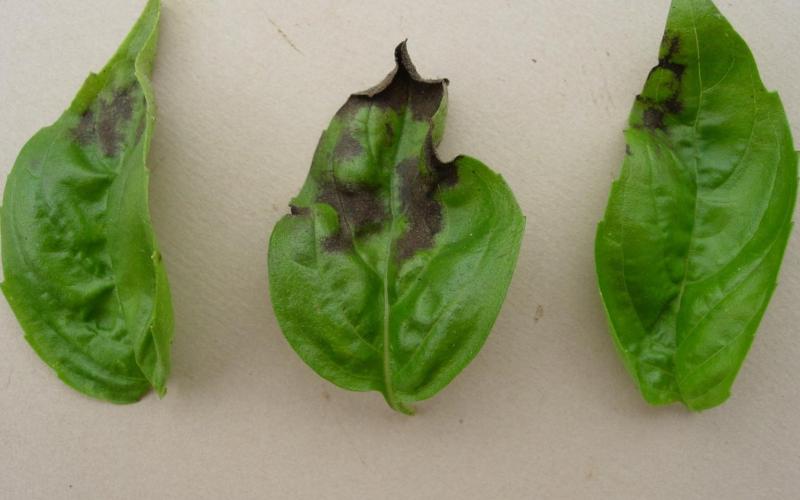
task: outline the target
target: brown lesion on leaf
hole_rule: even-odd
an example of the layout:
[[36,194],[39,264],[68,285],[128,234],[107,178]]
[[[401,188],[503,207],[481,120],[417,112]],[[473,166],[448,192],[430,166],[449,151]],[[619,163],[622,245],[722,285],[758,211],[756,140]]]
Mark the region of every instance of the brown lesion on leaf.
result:
[[310,212],[309,208],[297,206],[292,204],[291,206],[290,204],[290,211],[291,215],[296,216],[305,216],[309,214]]
[[673,95],[663,103],[665,109],[668,113],[675,114],[680,114],[683,110],[683,103],[676,97],[678,96]]
[[362,145],[351,133],[346,132],[341,135],[333,153],[334,157],[338,159],[346,159],[355,157],[359,155],[364,151],[364,147]]
[[645,109],[643,115],[643,123],[646,128],[653,130],[659,129],[663,130],[667,128],[664,122],[665,112],[655,105]]
[[363,107],[373,105],[398,111],[407,105],[415,120],[430,122],[441,106],[446,94],[446,88],[449,83],[447,79],[438,79],[428,80],[421,77],[412,62],[408,53],[406,41],[396,46],[395,53],[396,67],[381,83],[370,89],[359,93],[353,94],[336,115],[341,116],[353,115],[359,109]]
[[404,234],[397,240],[396,253],[397,259],[401,262],[413,256],[419,251],[433,247],[436,235],[442,230],[442,207],[437,195],[441,189],[455,185],[458,181],[456,161],[446,163],[441,161],[435,153],[430,134],[425,144],[422,169],[419,159],[409,159],[399,165],[397,169],[401,182],[400,195],[403,211],[408,221],[408,225]]
[[685,64],[675,62],[675,58],[679,54],[681,47],[681,38],[676,34],[665,33],[661,46],[661,53],[657,67],[663,68],[673,73],[679,79],[681,79],[684,73],[686,68]]
[[91,109],[84,112],[77,127],[73,130],[76,141],[82,146],[87,146],[95,140],[95,133],[94,114]]
[[648,81],[660,72],[667,72],[670,76],[670,80],[665,81],[670,85],[670,91],[658,99],[648,96],[640,95],[636,97],[637,102],[642,105],[642,127],[652,131],[658,130],[667,131],[666,118],[671,115],[675,116],[683,112],[684,106],[681,98],[682,82],[687,65],[676,61],[681,49],[681,40],[678,35],[667,32],[662,41],[661,50],[658,64],[650,70]]
[[120,131],[121,125],[127,122],[131,119],[133,112],[133,97],[131,88],[126,88],[114,94],[110,102],[101,102],[96,128],[99,141],[101,148],[106,156],[115,156],[119,151],[123,137]]
[[379,188],[353,185],[345,185],[332,182],[323,186],[322,190],[317,198],[317,202],[327,204],[334,208],[339,217],[339,230],[336,234],[326,238],[323,244],[326,250],[333,251],[343,251],[351,248],[355,237],[366,235],[378,230],[388,217],[387,211]]
[[[403,213],[407,220],[406,230],[396,243],[394,252],[397,259],[401,261],[411,257],[420,250],[433,247],[435,236],[442,228],[442,207],[436,196],[442,188],[456,184],[458,180],[456,163],[444,163],[436,157],[430,130],[425,143],[421,145],[419,157],[401,162],[397,165],[387,165],[398,179],[397,187]],[[411,114],[414,120],[428,123],[432,129],[434,117],[446,100],[447,79],[425,80],[419,75],[410,59],[405,41],[395,49],[396,67],[380,84],[367,91],[352,95],[336,115],[345,123],[349,123],[360,110],[372,106]],[[329,180],[324,181],[315,202],[329,204],[339,215],[339,231],[325,239],[322,246],[329,251],[346,251],[352,249],[354,239],[380,230],[390,217],[389,203],[392,198],[386,186],[340,183],[332,175]],[[345,131],[334,149],[333,156],[338,159],[352,158],[363,153],[365,148],[351,133]],[[394,144],[401,139],[392,124],[386,122],[386,144]],[[309,210],[292,207],[292,215],[305,215]]]
[[[135,87],[129,86],[114,92],[110,100],[101,98],[97,99],[91,108],[84,112],[77,126],[73,131],[75,138],[81,146],[87,146],[96,142],[105,156],[112,157],[118,154],[125,138],[122,129],[133,117],[134,107],[137,99],[145,98],[135,91]],[[145,116],[138,125],[135,138],[140,138],[144,131],[145,125]]]

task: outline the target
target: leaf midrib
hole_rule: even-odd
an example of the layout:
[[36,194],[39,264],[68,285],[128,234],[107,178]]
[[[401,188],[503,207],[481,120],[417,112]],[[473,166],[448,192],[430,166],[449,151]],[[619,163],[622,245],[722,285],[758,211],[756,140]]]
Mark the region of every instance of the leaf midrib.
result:
[[[387,400],[392,408],[404,413],[414,413],[398,400],[394,388],[392,377],[390,340],[391,334],[391,306],[389,298],[389,283],[394,242],[396,221],[395,198],[395,184],[394,180],[398,163],[397,159],[404,136],[406,125],[408,119],[411,96],[409,91],[398,129],[396,132],[397,140],[390,158],[391,162],[389,166],[391,170],[388,177],[389,181],[389,197],[390,223],[387,241],[385,264],[383,272],[383,330],[382,334],[383,348],[383,370],[384,384]],[[369,123],[365,130],[369,131]]]

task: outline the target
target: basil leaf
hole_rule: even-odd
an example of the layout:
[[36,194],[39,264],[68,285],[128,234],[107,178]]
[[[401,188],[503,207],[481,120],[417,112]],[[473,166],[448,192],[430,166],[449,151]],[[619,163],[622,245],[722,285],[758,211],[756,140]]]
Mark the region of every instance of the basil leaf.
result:
[[448,384],[479,352],[499,312],[515,266],[525,222],[512,193],[501,177],[477,160],[462,156],[447,164],[438,159],[433,149],[444,133],[447,80],[423,81],[414,69],[403,42],[396,51],[397,68],[375,89],[351,96],[323,133],[304,187],[291,204],[291,213],[278,222],[270,238],[269,259],[270,290],[274,311],[286,337],[301,358],[321,376],[349,391],[381,391],[390,407],[411,414],[410,404],[431,397]]
[[778,96],[765,90],[749,48],[709,0],[673,0],[659,59],[632,111],[626,137],[628,150],[619,179],[614,182],[606,214],[598,229],[596,243],[597,276],[614,340],[645,399],[654,405],[680,401],[693,410],[704,410],[725,402],[775,287],[784,250],[790,233],[797,186],[797,159],[785,114]]
[[145,163],[152,136],[154,117],[153,91],[149,79],[156,48],[160,6],[158,0],[150,0],[131,33],[101,73],[90,75],[67,111],[53,125],[39,131],[23,148],[6,182],[2,215],[2,257],[5,280],[1,288],[25,332],[26,339],[44,361],[51,366],[65,383],[90,396],[117,403],[135,402],[153,387],[162,396],[170,367],[170,345],[172,334],[172,312],[167,280],[148,214],[148,172]]

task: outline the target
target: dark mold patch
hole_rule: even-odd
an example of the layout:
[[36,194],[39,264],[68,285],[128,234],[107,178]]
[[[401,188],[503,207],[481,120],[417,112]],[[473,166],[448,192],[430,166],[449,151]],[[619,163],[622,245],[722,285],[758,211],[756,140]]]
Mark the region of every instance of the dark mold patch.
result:
[[[115,92],[110,101],[98,98],[92,108],[84,112],[78,125],[73,131],[76,139],[80,145],[87,146],[96,142],[105,156],[111,157],[117,155],[124,139],[123,134],[120,130],[133,117],[135,95],[132,86]],[[145,125],[145,118],[143,117],[136,131],[136,141],[140,138],[144,131]]]
[[648,76],[649,81],[658,71],[665,71],[672,75],[671,92],[663,99],[655,99],[641,95],[637,96],[637,100],[643,107],[642,126],[650,130],[667,130],[665,119],[668,115],[678,115],[683,112],[684,106],[680,98],[683,77],[686,70],[686,65],[675,61],[681,49],[681,41],[679,35],[666,33],[662,41],[659,62],[650,72]]
[[679,36],[666,33],[662,39],[659,59],[658,64],[651,69],[649,77],[656,71],[660,69],[666,70],[673,74],[679,80],[682,78],[687,66],[681,63],[675,62],[675,58],[679,53],[681,46],[681,42]]
[[663,105],[665,110],[670,113],[675,115],[680,114],[683,110],[683,106],[682,102],[678,100],[676,96],[671,96],[668,100],[664,101]]
[[122,135],[119,130],[120,125],[130,120],[133,113],[133,98],[131,94],[131,89],[127,88],[115,93],[111,101],[101,103],[96,126],[96,130],[101,148],[106,156],[115,156],[119,151],[120,145],[123,139]]
[[[421,249],[431,247],[442,225],[442,209],[436,198],[437,191],[442,187],[453,185],[459,180],[455,163],[443,163],[436,157],[430,132],[419,158],[384,167],[393,169],[398,179],[402,208],[408,220],[407,232],[397,241],[396,255],[399,260],[407,259]],[[347,124],[360,109],[371,106],[411,113],[415,120],[427,122],[431,128],[433,119],[446,98],[447,79],[425,80],[419,75],[410,59],[405,41],[395,49],[396,67],[378,86],[364,92],[353,94],[336,115]],[[343,184],[332,178],[323,184],[316,201],[330,205],[338,214],[340,226],[339,232],[322,242],[327,251],[345,251],[351,249],[355,238],[377,231],[385,224],[389,216],[387,203],[389,199],[386,187],[361,184]],[[365,148],[348,131],[340,139],[333,153],[335,158],[347,158],[362,154]],[[386,144],[393,144],[399,139],[393,125],[386,122]],[[292,212],[295,216],[300,214],[294,206]],[[426,168],[420,169],[420,162],[424,162]]]
[[94,114],[91,109],[84,112],[78,125],[74,130],[74,134],[76,139],[81,146],[87,146],[95,140],[95,135]]
[[681,47],[681,42],[680,37],[676,34],[672,34],[666,33],[662,41],[662,54],[659,59],[658,67],[660,67],[668,70],[675,74],[678,79],[682,78],[686,65],[674,62],[675,57],[678,55]]
[[402,163],[397,167],[399,175],[402,180],[401,195],[404,210],[409,222],[406,232],[397,242],[397,257],[400,262],[411,257],[419,250],[432,247],[435,235],[441,230],[441,207],[434,197],[435,190],[424,174],[420,172],[418,160],[411,159]]
[[346,159],[355,157],[362,153],[364,149],[361,143],[350,133],[344,132],[341,136],[335,148],[333,155],[339,159]]
[[646,128],[653,130],[659,129],[663,130],[667,128],[664,122],[665,114],[662,110],[655,107],[645,108],[643,115],[643,123]]
[[455,185],[459,180],[455,162],[444,163],[436,155],[429,134],[424,151],[424,158],[430,169],[421,169],[419,160],[410,159],[398,165],[397,169],[401,182],[400,195],[404,212],[408,220],[408,227],[397,243],[397,259],[401,262],[411,257],[421,250],[433,247],[435,236],[442,228],[442,211],[441,204],[436,198],[437,192],[442,188]]
[[349,186],[331,182],[324,186],[317,199],[318,202],[325,203],[333,207],[339,216],[340,231],[335,235],[327,238],[324,244],[327,251],[343,251],[351,248],[353,238],[374,232],[387,219],[387,213],[379,189],[360,186]]
[[305,216],[309,214],[309,208],[305,207],[301,207],[294,205],[290,205],[290,211],[291,215],[296,216]]
[[366,91],[351,95],[346,104],[339,110],[338,115],[342,116],[354,113],[359,108],[370,105],[374,105],[399,111],[406,105],[416,120],[430,121],[439,109],[444,98],[447,84],[449,83],[447,79],[427,80],[422,78],[416,70],[407,51],[405,40],[395,50],[396,68],[378,85]]

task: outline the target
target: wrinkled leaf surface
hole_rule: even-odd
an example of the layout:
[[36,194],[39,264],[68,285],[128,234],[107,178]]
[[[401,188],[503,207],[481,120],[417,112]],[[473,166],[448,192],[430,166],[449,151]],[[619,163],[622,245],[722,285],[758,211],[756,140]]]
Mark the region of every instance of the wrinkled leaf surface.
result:
[[132,31],[102,72],[90,75],[67,111],[54,124],[38,132],[22,150],[6,182],[2,214],[2,257],[4,276],[3,291],[24,330],[27,341],[64,382],[87,395],[118,403],[135,402],[153,387],[162,396],[170,367],[170,345],[172,334],[172,311],[167,280],[150,221],[148,206],[148,170],[145,164],[150,145],[155,111],[149,76],[156,48],[160,5],[157,0],[150,1]]

